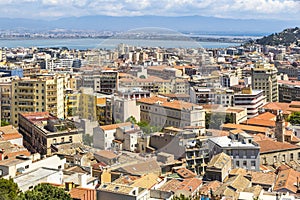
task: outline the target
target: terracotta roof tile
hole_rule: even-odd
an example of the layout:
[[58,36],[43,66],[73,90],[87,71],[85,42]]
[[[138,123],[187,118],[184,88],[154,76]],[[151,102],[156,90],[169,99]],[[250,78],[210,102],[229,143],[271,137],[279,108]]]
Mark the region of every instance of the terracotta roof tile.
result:
[[262,140],[260,141],[255,141],[259,144],[260,148],[260,153],[264,153],[276,151],[282,151],[292,149],[300,149],[300,146],[295,145],[288,143],[279,142],[270,140]]
[[129,126],[133,123],[129,122],[124,122],[126,123],[121,123],[108,125],[100,126],[101,129],[105,131],[110,130],[116,129],[120,127],[127,126]]

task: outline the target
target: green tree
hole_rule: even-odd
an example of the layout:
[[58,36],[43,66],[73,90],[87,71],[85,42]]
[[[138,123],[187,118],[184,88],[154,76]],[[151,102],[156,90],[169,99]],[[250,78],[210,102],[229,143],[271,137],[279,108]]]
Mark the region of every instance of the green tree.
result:
[[130,122],[136,124],[137,124],[137,121],[135,117],[134,116],[130,116],[126,121],[126,122]]
[[35,186],[33,190],[26,191],[26,192],[21,194],[20,197],[21,200],[72,200],[71,196],[67,193],[61,188],[55,187],[49,184],[44,183],[36,186]]
[[178,195],[180,196],[175,196],[171,199],[174,200],[193,200],[189,197],[186,197],[182,194]]
[[11,124],[5,120],[1,120],[1,126],[6,126]]
[[140,122],[137,123],[137,124],[141,129],[144,133],[149,134],[154,132],[158,132],[161,131],[162,128],[160,127],[155,126],[151,126],[148,122],[142,121]]
[[17,184],[13,182],[13,179],[7,179],[1,178],[0,181],[0,200],[14,200],[18,199],[18,195],[20,192],[20,191]]
[[289,116],[287,121],[291,123],[292,125],[299,124],[300,124],[300,112],[294,112]]

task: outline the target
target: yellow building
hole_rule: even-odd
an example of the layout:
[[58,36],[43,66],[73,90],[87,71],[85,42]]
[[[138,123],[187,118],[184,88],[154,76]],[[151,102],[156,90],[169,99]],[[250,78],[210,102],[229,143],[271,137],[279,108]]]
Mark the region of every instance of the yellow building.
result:
[[278,88],[277,73],[278,71],[274,65],[267,63],[258,63],[252,70],[252,88],[258,90],[263,90],[266,97],[267,102],[278,102],[279,98],[278,93]]
[[64,118],[64,98],[63,77],[59,76],[42,76],[37,78],[25,78],[18,80],[12,81],[12,89],[11,120],[12,124],[16,126],[18,123],[18,112],[48,112],[59,118]]
[[80,88],[80,96],[78,113],[81,118],[88,119],[92,121],[97,121],[102,125],[111,124],[112,122],[112,114],[111,99],[111,95],[108,95],[96,93],[95,94],[92,88]]

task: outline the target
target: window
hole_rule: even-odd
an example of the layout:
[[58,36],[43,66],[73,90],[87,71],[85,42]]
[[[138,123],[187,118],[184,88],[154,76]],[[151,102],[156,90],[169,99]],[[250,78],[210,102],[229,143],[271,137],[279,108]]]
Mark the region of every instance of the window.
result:
[[294,158],[294,154],[292,152],[290,155],[290,160],[293,160]]
[[236,167],[239,167],[240,163],[239,165],[239,161],[236,161]]
[[255,165],[255,161],[251,161],[251,167],[255,167],[256,163]]
[[72,144],[73,140],[72,136],[69,136],[69,140]]
[[276,163],[277,161],[277,156],[274,156],[273,158],[273,162]]
[[246,167],[247,165],[247,161],[243,161],[243,167]]
[[64,137],[61,138],[61,143],[64,143]]
[[25,169],[28,169],[29,167],[29,165],[27,165],[26,164]]
[[282,157],[282,161],[285,162],[286,156],[284,154]]

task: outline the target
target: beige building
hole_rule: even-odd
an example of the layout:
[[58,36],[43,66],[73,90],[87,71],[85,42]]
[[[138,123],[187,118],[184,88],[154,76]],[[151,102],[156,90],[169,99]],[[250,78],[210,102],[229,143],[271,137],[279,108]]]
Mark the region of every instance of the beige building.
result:
[[47,112],[37,112],[33,113],[19,113],[19,131],[23,136],[24,145],[27,149],[33,153],[39,153],[43,155],[50,155],[52,152],[53,146],[60,144],[71,143],[82,143],[82,135],[83,131],[81,128],[77,128],[75,122],[68,120],[62,120],[52,115]]
[[153,97],[140,99],[138,102],[140,104],[141,114],[141,121],[145,121],[149,123],[154,126],[160,127],[173,126],[177,127],[194,126],[205,126],[205,112],[202,107],[196,104],[175,100],[171,100],[167,98],[158,96]]
[[278,92],[278,88],[277,73],[278,71],[274,65],[265,63],[258,63],[252,70],[252,88],[255,89],[259,90],[263,90],[266,97],[267,102],[277,102],[279,99]]
[[137,121],[138,123],[140,120],[140,105],[137,105],[136,100],[134,99],[128,99],[116,97],[113,97],[112,105],[113,107],[113,115],[114,121],[125,122],[129,117],[133,116]]
[[208,164],[207,166],[205,175],[208,180],[217,180],[221,182],[223,182],[226,177],[228,176],[230,171],[232,167],[232,161],[230,157],[226,154],[222,152],[222,153],[219,154],[212,157],[212,158]]
[[12,81],[12,93],[11,120],[12,124],[16,126],[18,123],[18,113],[23,112],[48,112],[59,118],[64,118],[64,98],[63,77],[57,76],[42,76],[34,79],[26,78]]

